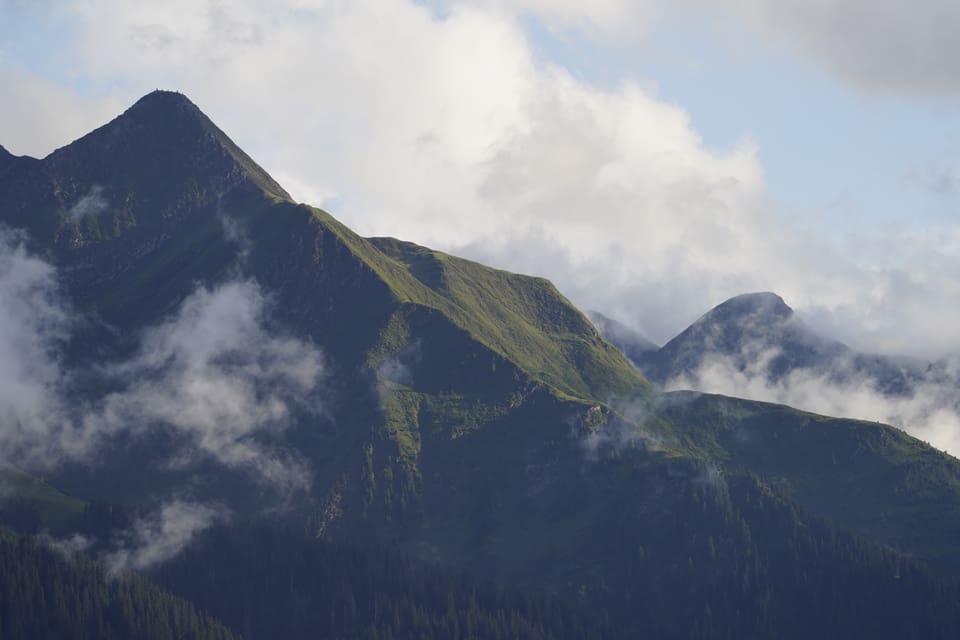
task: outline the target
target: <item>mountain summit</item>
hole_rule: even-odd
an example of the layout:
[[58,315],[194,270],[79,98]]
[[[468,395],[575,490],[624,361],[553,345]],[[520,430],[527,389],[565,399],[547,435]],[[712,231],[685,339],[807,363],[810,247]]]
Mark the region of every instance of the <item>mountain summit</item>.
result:
[[160,232],[191,209],[214,205],[225,195],[238,189],[263,193],[275,199],[290,200],[287,193],[184,95],[167,91],[156,91],[144,97],[112,121],[38,161],[16,167],[17,181],[0,196],[5,217],[12,225],[27,228],[37,239],[54,240],[63,248],[84,246],[124,235],[134,229],[148,228]]
[[775,378],[793,366],[809,366],[824,357],[846,351],[844,345],[823,340],[808,330],[779,295],[768,292],[760,292],[736,296],[716,306],[656,352],[646,357],[638,365],[651,379],[663,384],[674,378],[694,373],[710,357],[732,358],[739,370],[763,354],[775,353],[769,363],[769,374]]
[[648,378],[661,385],[696,378],[699,368],[719,359],[738,371],[748,371],[772,383],[793,372],[804,370],[824,376],[839,383],[851,378],[867,379],[883,392],[903,394],[909,391],[912,379],[922,371],[921,363],[902,359],[859,353],[844,343],[823,336],[808,327],[779,295],[768,292],[738,295],[715,307],[657,351],[643,356],[636,363]]
[[130,181],[129,187],[142,189],[149,186],[154,192],[177,187],[176,181],[190,181],[197,187],[222,193],[239,184],[249,181],[269,194],[289,200],[288,194],[222,131],[191,101],[182,93],[158,90],[143,97],[117,118],[66,147],[59,149],[46,158],[54,171],[67,170],[78,172],[92,184],[116,181],[118,167],[124,167],[122,177]]
[[[51,486],[12,518],[0,502],[0,522],[43,523],[56,510],[59,540],[92,530],[113,559],[137,567],[137,549],[174,530],[170,553],[203,537],[203,526],[223,525],[228,545],[208,538],[178,571],[157,570],[168,586],[239,629],[292,627],[287,636],[368,637],[316,630],[341,618],[408,619],[368,588],[345,592],[339,577],[325,583],[323,565],[302,565],[321,540],[398,549],[411,557],[513,587],[556,595],[567,606],[597,612],[617,633],[522,634],[515,616],[498,614],[504,637],[622,638],[633,637],[958,637],[960,602],[945,575],[960,575],[960,464],[890,426],[813,416],[789,408],[702,394],[660,394],[549,281],[492,268],[395,238],[363,238],[322,210],[296,203],[190,101],[180,94],[155,91],[111,122],[41,160],[16,159],[0,177],[0,221],[31,240],[16,255],[39,262],[60,286],[40,302],[75,320],[53,340],[32,340],[52,352],[32,398],[54,395],[52,410],[30,413],[45,446],[65,441],[54,461],[31,468]],[[690,368],[707,352],[740,353],[744,344],[777,345],[793,362],[823,351],[777,295],[759,294],[725,302],[653,356],[672,353]],[[383,631],[378,637],[453,637],[477,619],[451,617],[449,594],[439,591],[437,636]],[[399,595],[419,592],[385,559],[376,578]],[[0,405],[1,454],[10,457],[22,431]],[[345,600],[313,623],[300,614],[340,593]],[[28,312],[21,332],[0,331],[0,341],[44,329]],[[255,527],[277,528],[282,537],[252,535]],[[370,575],[352,562],[337,575]],[[945,567],[943,577],[925,569],[920,559]],[[15,354],[18,346],[0,342],[0,352]],[[0,308],[24,302],[11,295]]]

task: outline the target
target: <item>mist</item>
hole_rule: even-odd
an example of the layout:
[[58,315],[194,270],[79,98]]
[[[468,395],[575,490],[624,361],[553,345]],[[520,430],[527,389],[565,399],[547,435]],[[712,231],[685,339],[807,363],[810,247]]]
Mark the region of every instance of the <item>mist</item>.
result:
[[61,291],[54,267],[27,250],[25,235],[0,227],[0,463],[34,464],[51,459],[61,447],[56,443],[69,436],[64,427],[66,413],[62,398],[65,373],[61,370],[60,352],[71,331],[72,311]]
[[129,360],[108,366],[104,372],[109,379],[131,381],[121,390],[107,395],[95,410],[84,416],[83,430],[93,436],[138,428],[130,425],[160,425],[188,438],[190,443],[169,460],[172,465],[187,466],[201,458],[213,459],[225,467],[249,471],[253,476],[277,487],[305,488],[309,480],[305,468],[288,452],[257,440],[257,434],[274,435],[289,427],[296,412],[317,413],[323,409],[318,396],[324,372],[323,358],[318,348],[299,339],[268,331],[265,318],[266,299],[257,285],[249,281],[232,281],[211,289],[201,287],[186,299],[175,316],[145,331],[140,350]]
[[55,268],[26,249],[26,237],[5,229],[0,232],[0,451],[0,461],[30,470],[52,470],[67,460],[96,464],[103,444],[121,434],[139,437],[154,429],[168,429],[187,442],[166,460],[170,466],[186,467],[206,459],[247,473],[260,482],[282,489],[305,488],[310,476],[295,456],[280,445],[282,433],[299,416],[320,414],[324,365],[322,352],[311,343],[286,334],[269,324],[269,301],[254,281],[234,280],[211,287],[201,286],[185,299],[174,314],[141,332],[139,348],[128,359],[106,363],[90,373],[114,390],[104,396],[68,402],[73,374],[63,363],[62,352],[80,318],[60,288]]
[[960,405],[957,394],[958,383],[954,367],[929,368],[912,381],[908,388],[899,393],[881,390],[881,382],[869,375],[855,370],[852,366],[826,369],[804,368],[794,369],[775,379],[769,375],[768,363],[781,353],[776,349],[761,349],[747,345],[739,354],[708,354],[694,372],[678,376],[668,381],[663,388],[668,391],[686,389],[783,404],[819,414],[878,422],[898,427],[911,435],[955,456],[960,454]]
[[175,499],[163,504],[154,512],[138,519],[123,537],[123,542],[102,557],[110,575],[115,575],[128,571],[141,571],[151,568],[175,557],[183,550],[201,533],[215,524],[229,519],[229,512],[221,506]]

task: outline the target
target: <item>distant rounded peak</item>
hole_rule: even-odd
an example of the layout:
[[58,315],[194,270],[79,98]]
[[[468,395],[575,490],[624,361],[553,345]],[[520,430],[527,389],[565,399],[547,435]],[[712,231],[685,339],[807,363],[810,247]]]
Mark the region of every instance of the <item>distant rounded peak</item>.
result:
[[705,316],[705,318],[720,319],[739,317],[750,315],[758,315],[774,319],[788,319],[795,313],[778,294],[770,292],[755,292],[735,296],[718,305]]

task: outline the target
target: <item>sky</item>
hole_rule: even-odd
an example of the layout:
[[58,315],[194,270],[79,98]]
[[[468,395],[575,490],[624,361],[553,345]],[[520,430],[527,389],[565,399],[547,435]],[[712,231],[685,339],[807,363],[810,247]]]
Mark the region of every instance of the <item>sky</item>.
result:
[[461,2],[397,0],[174,0],[146,3],[117,0],[0,0],[0,143],[13,153],[41,157],[109,120],[155,87],[183,91],[299,200],[323,207],[361,234],[399,237],[512,270],[548,277],[580,308],[600,310],[662,344],[717,303],[740,293],[767,290],[781,294],[811,325],[862,350],[936,358],[960,349],[960,75],[956,74],[960,4],[951,1],[827,0],[595,0],[465,0]]

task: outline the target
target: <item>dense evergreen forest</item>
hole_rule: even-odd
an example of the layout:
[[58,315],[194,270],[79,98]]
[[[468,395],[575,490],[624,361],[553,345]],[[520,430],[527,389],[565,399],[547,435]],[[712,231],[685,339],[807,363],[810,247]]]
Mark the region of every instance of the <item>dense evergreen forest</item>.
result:
[[[394,550],[315,539],[301,530],[260,523],[222,525],[205,533],[178,557],[144,577],[108,578],[99,564],[79,553],[67,558],[34,537],[7,535],[0,539],[0,638],[232,638],[230,630],[248,640],[267,638],[567,639],[606,640],[642,637],[669,638],[960,638],[960,589],[915,560],[815,519],[752,475],[713,478],[698,484],[650,475],[642,484],[671,499],[647,504],[643,495],[633,495],[635,508],[609,509],[591,536],[603,548],[590,578],[562,597],[485,582],[453,570],[424,564]],[[97,504],[89,506],[76,524],[103,544],[131,520],[128,511]]]
[[42,639],[107,640],[117,639],[176,640],[187,638],[202,640],[232,640],[236,636],[217,620],[199,611],[190,603],[166,592],[137,576],[107,577],[101,566],[80,554],[64,555],[51,549],[35,538],[0,534],[0,637],[4,640],[37,640]]
[[683,483],[656,489],[673,494],[653,509],[610,509],[604,520],[606,564],[596,567],[596,580],[586,587],[597,603],[604,603],[614,627],[626,637],[683,638],[797,638],[947,639],[960,637],[960,590],[955,582],[944,578],[923,564],[896,551],[834,528],[827,522],[809,515],[752,475],[706,480],[699,486]]
[[298,534],[260,527],[224,527],[210,532],[205,538],[152,576],[161,584],[209,610],[251,640],[281,637],[296,638],[459,640],[602,640],[616,637],[600,618],[553,598],[508,590],[444,569],[423,564],[389,550],[313,540]]

